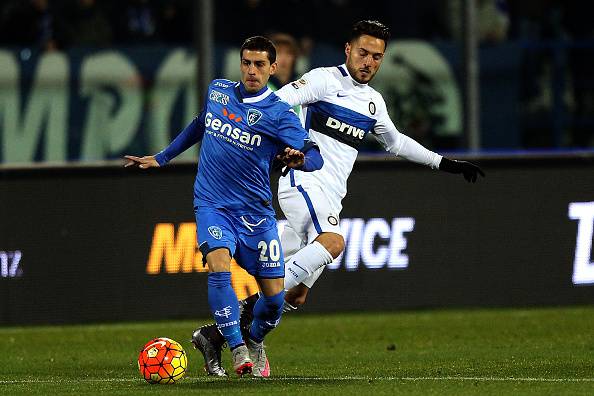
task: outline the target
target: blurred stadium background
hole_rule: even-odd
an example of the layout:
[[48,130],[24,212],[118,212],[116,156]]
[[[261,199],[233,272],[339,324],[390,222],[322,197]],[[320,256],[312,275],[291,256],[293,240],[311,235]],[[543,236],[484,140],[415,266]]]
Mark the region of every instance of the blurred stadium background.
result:
[[[146,172],[122,168],[122,154],[152,154],[163,148],[199,111],[206,84],[214,77],[238,78],[238,46],[248,36],[266,33],[278,43],[280,72],[272,83],[275,89],[313,67],[342,64],[344,39],[354,21],[374,17],[389,25],[394,36],[373,86],[383,94],[398,129],[435,151],[478,163],[488,174],[475,185],[467,185],[461,178],[388,157],[371,138],[361,153],[350,179],[341,222],[346,241],[346,252],[329,266],[299,313],[289,315],[266,342],[275,377],[270,381],[216,381],[202,375],[199,355],[190,351],[190,380],[160,391],[191,395],[203,390],[211,394],[293,392],[336,394],[394,394],[396,389],[408,394],[592,394],[594,303],[594,24],[584,2],[551,0],[421,0],[417,1],[271,0],[0,0],[0,356],[0,384],[8,394],[144,394],[155,390],[142,383],[135,366],[137,350],[152,336],[169,336],[189,347],[189,333],[210,316],[206,300],[206,273],[196,246],[191,197],[198,150],[193,148],[164,169]],[[235,265],[232,284],[241,299],[257,289],[255,281]]]
[[[344,40],[354,20],[378,18],[391,27],[393,39],[374,85],[384,95],[394,121],[401,131],[434,150],[478,162],[489,176],[470,187],[460,179],[390,158],[370,139],[351,177],[342,220],[348,246],[343,256],[328,268],[303,311],[324,312],[435,307],[568,305],[594,303],[594,267],[592,249],[594,214],[594,25],[581,2],[509,0],[385,1],[314,0],[262,1],[114,0],[3,0],[0,11],[0,324],[73,323],[145,319],[156,312],[162,319],[206,317],[206,277],[195,244],[191,191],[198,149],[192,149],[170,167],[147,173],[121,168],[121,155],[156,153],[198,112],[205,83],[215,77],[238,78],[238,45],[253,34],[273,34],[282,49],[289,80],[314,67],[342,64]],[[236,268],[233,279],[240,298],[254,289],[255,283]]]

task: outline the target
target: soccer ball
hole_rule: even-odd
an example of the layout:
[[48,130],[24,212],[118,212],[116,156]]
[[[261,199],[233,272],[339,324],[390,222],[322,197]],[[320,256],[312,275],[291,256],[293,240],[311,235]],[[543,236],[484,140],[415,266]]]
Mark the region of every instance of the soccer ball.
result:
[[161,337],[152,340],[145,344],[140,353],[138,359],[138,366],[141,374],[146,381],[152,384],[172,384],[182,379],[186,371],[187,365],[187,354],[179,343],[169,338]]

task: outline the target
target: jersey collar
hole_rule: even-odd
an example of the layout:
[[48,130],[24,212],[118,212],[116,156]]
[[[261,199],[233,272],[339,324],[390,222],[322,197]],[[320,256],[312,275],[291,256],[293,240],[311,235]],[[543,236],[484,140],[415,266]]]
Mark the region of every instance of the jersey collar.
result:
[[337,67],[342,75],[345,77],[349,77],[354,85],[357,86],[366,86],[367,84],[360,83],[358,82],[354,79],[352,77],[348,71],[347,67],[346,69],[346,64],[343,63]]
[[235,87],[236,96],[240,99],[242,103],[255,103],[260,101],[264,99],[270,95],[273,91],[267,86],[263,87],[262,89],[255,93],[248,93],[242,83],[239,81]]

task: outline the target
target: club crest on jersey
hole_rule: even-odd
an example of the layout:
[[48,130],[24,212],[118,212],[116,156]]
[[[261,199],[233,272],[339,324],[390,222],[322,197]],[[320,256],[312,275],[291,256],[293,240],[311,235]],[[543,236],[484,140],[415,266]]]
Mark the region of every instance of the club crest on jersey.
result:
[[262,116],[261,112],[255,109],[249,109],[247,113],[247,121],[249,126],[253,126],[255,124],[260,120]]
[[210,226],[209,228],[208,226],[208,231],[212,237],[218,240],[220,240],[222,236],[222,231],[219,227],[215,226]]

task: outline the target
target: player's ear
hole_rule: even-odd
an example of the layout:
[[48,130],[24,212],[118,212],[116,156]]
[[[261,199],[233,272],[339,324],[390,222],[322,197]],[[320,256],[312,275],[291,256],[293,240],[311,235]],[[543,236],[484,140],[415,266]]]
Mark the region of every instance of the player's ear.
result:
[[345,55],[348,57],[350,55],[351,47],[350,42],[346,42],[345,45]]
[[274,75],[276,73],[278,65],[276,61],[275,62],[271,64],[270,69],[270,75]]

